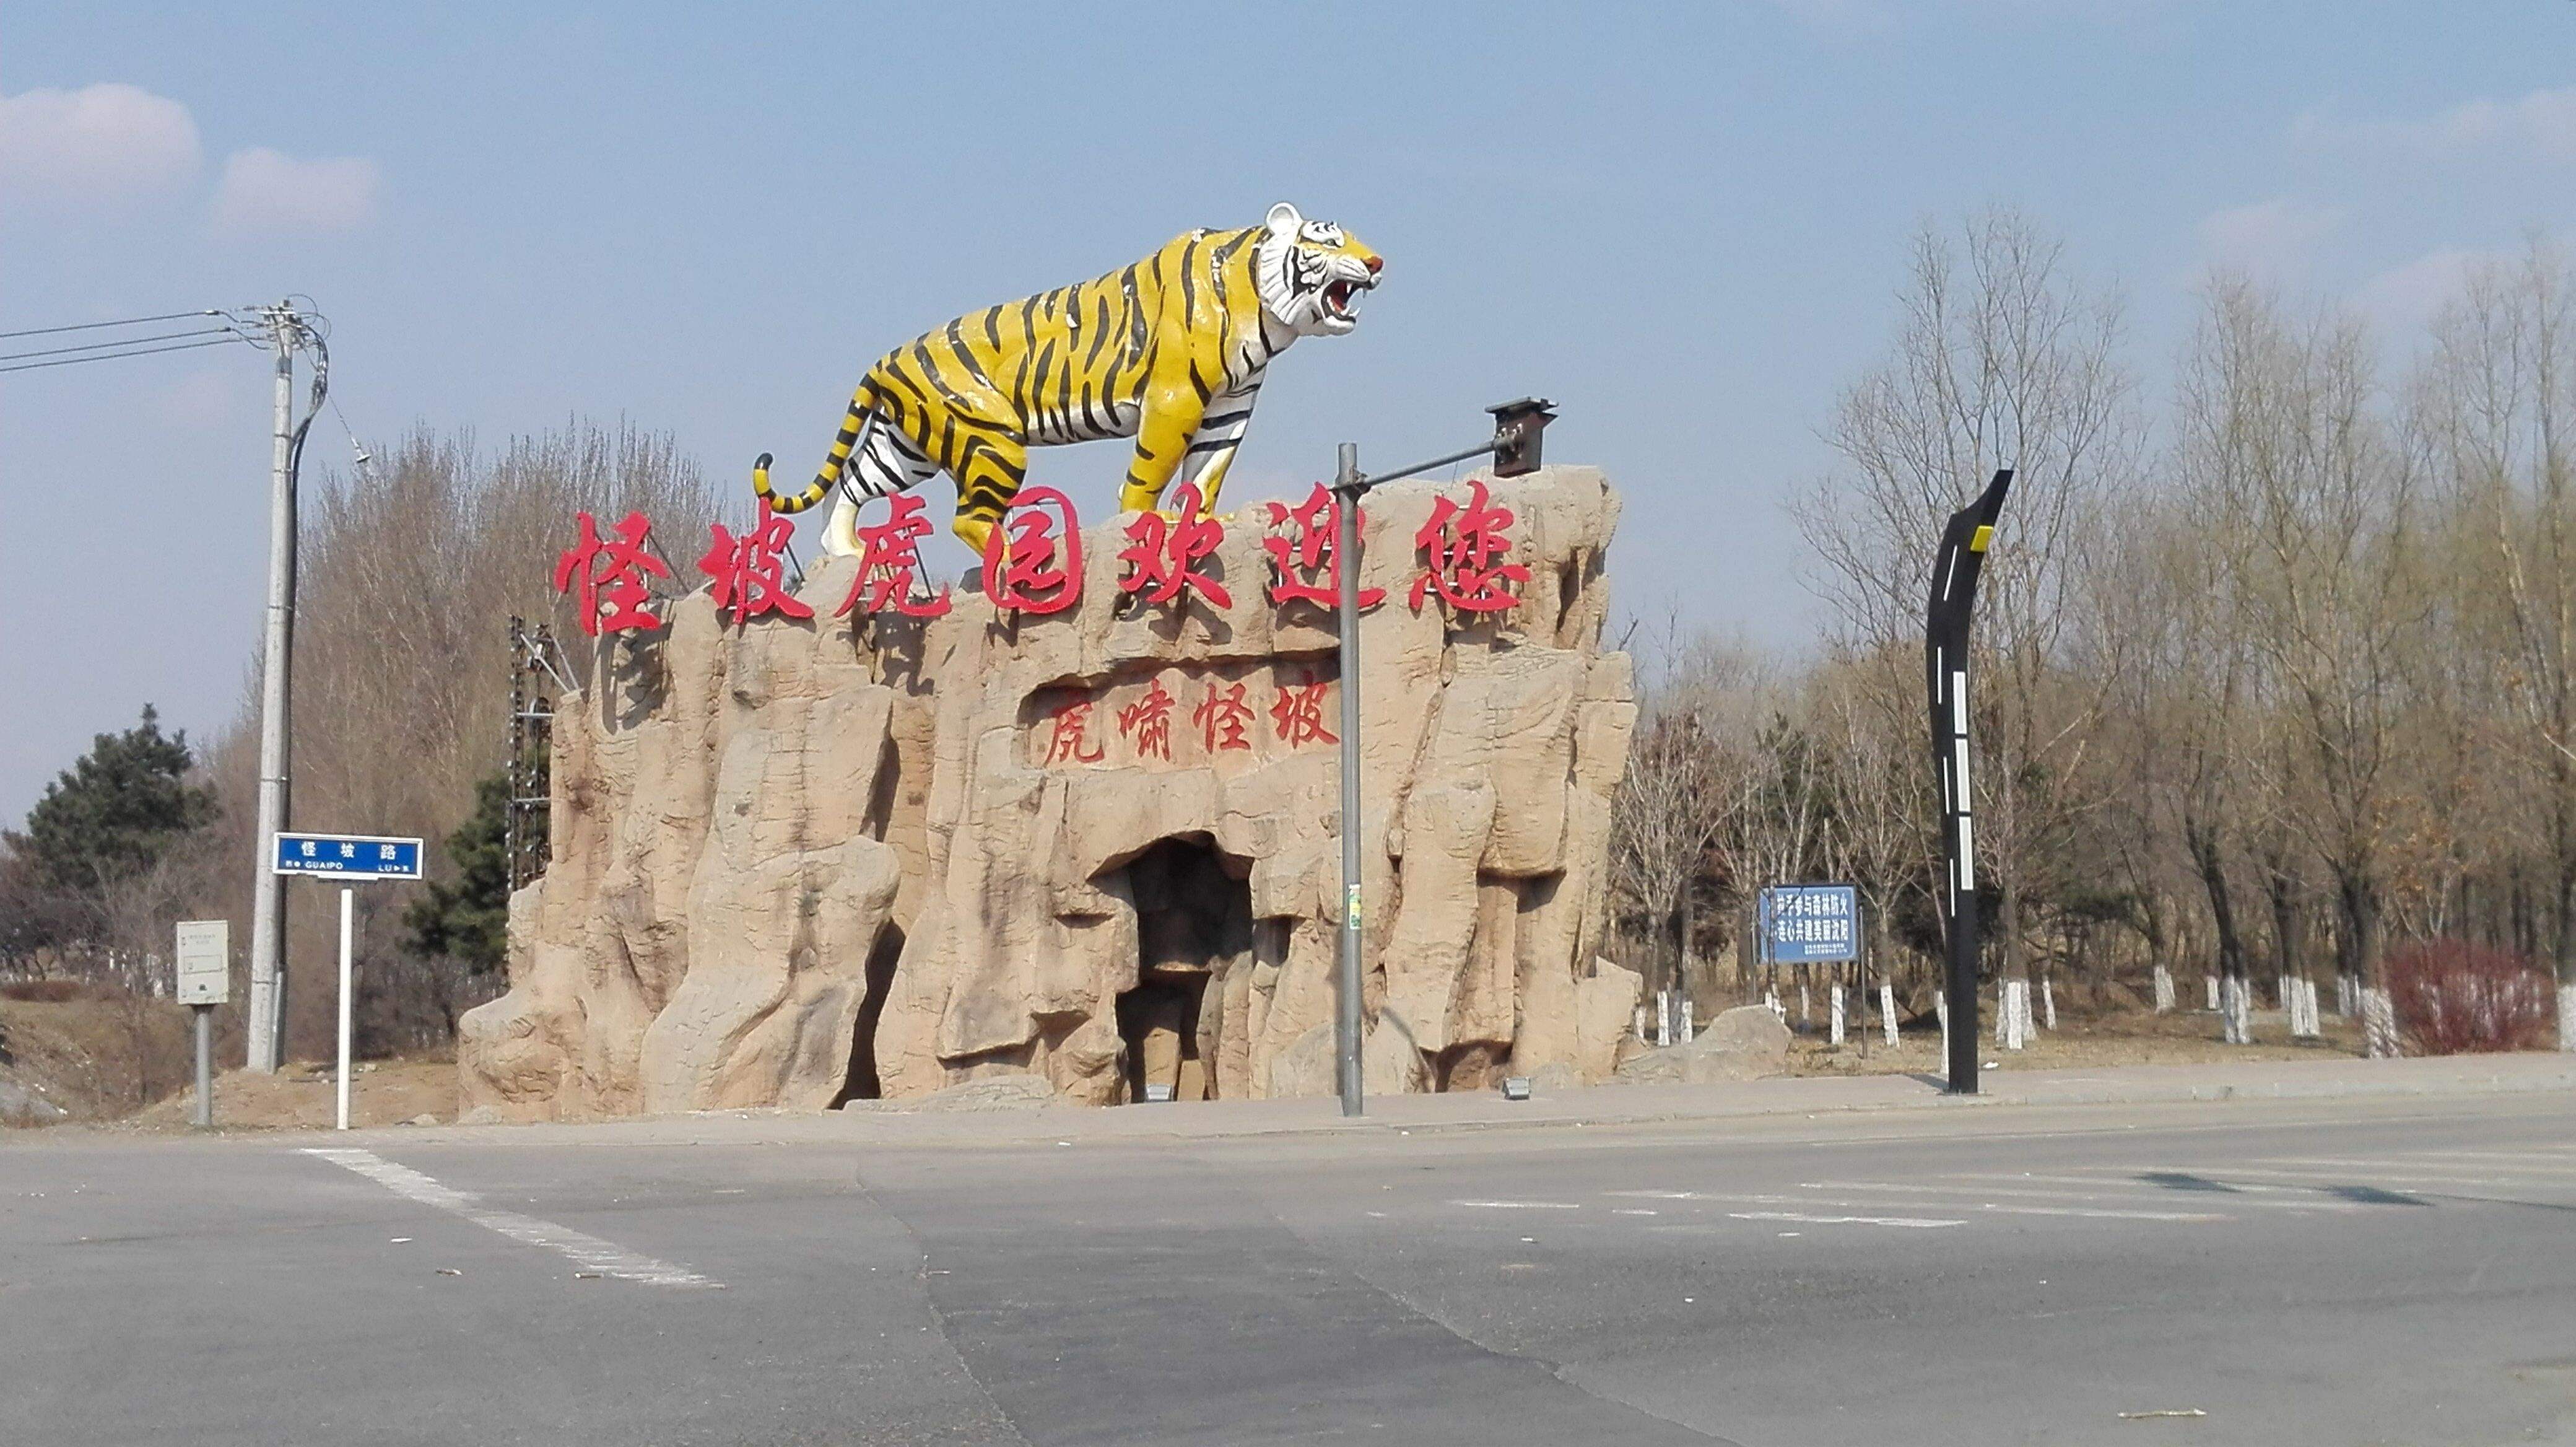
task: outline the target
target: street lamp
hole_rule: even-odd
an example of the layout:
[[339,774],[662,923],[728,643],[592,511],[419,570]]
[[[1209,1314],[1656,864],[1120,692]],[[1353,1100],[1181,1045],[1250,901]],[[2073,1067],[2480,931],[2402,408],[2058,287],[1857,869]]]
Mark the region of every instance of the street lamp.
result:
[[1340,444],[1334,484],[1336,532],[1333,557],[1337,586],[1340,699],[1340,772],[1343,903],[1337,965],[1336,1074],[1343,1115],[1362,1115],[1361,1036],[1362,933],[1359,658],[1359,519],[1361,499],[1374,486],[1416,476],[1463,460],[1491,455],[1496,478],[1520,477],[1541,467],[1543,431],[1555,415],[1551,401],[1531,396],[1485,409],[1495,418],[1493,436],[1477,445],[1372,478],[1358,471],[1356,443]]
[[1953,1094],[1975,1094],[1978,1089],[1978,1008],[1979,920],[1973,868],[1972,796],[1968,731],[1969,625],[1982,564],[2013,475],[2011,468],[1997,471],[1981,495],[1949,519],[1934,563],[1926,620],[1926,657],[1932,754],[1942,793],[1948,918],[1946,982],[1948,1081]]

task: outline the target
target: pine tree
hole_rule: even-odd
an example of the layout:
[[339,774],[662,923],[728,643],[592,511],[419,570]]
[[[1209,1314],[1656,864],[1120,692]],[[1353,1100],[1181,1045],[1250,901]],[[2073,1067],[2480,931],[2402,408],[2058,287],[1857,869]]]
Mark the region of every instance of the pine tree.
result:
[[100,900],[120,884],[150,869],[180,839],[211,821],[217,811],[213,788],[190,786],[185,779],[192,761],[183,730],[164,736],[154,708],[147,703],[138,726],[121,734],[97,734],[91,751],[58,777],[27,816],[25,832],[5,835],[11,855],[22,861],[39,886],[90,901]]
[[464,963],[473,975],[498,970],[506,957],[506,926],[511,874],[507,850],[507,827],[511,796],[508,774],[491,774],[478,783],[475,812],[446,839],[446,853],[457,872],[454,881],[429,883],[424,894],[405,911],[412,947],[423,954],[448,957]]

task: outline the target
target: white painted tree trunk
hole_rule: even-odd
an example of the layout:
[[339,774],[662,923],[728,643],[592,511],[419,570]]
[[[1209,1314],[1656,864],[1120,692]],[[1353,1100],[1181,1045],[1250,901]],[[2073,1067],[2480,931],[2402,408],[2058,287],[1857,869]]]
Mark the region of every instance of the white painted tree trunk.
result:
[[1649,1040],[1649,1008],[1641,1003],[1635,1007],[1634,1026],[1634,1034],[1639,1041]]
[[1657,1047],[1664,1047],[1672,1044],[1672,993],[1668,990],[1658,992],[1655,1025]]
[[2172,1013],[2176,1007],[2176,991],[2171,972],[2162,964],[2156,964],[2153,973],[2153,986],[2154,1014]]
[[1766,991],[1765,1005],[1774,1013],[1775,1017],[1785,1020],[1786,1010],[1775,988]]
[[1800,1009],[1799,1011],[1802,1029],[1812,1023],[1812,1011],[1811,992],[1808,984],[1801,980],[1799,988]]
[[2006,998],[1999,1012],[2005,1031],[2003,1044],[2007,1050],[2020,1051],[2026,1047],[2029,1032],[2030,1012],[2028,982],[2024,980],[2010,980],[2005,985]]
[[1686,994],[1680,1002],[1679,1019],[1679,1038],[1682,1043],[1688,1043],[1695,1038],[1694,1017],[1694,1003]]
[[2385,989],[2365,987],[2359,991],[2364,1028],[2366,1051],[2369,1058],[2396,1058],[2402,1053],[2391,998]]
[[1829,1044],[1838,1047],[1844,1043],[1845,1031],[1845,1009],[1844,988],[1838,983],[1829,986]]
[[2562,1052],[2576,1052],[2576,983],[2559,985],[2557,992],[2557,1004],[2559,1028],[2559,1047]]
[[2250,1044],[2250,982],[2229,976],[2221,981],[2222,1038],[2224,1043],[2232,1045]]
[[2293,977],[2287,974],[2281,974],[2276,977],[2276,1003],[2279,1009],[2286,1013],[2292,1008],[2292,1001],[2296,992],[2296,982]]
[[2205,994],[2206,998],[2205,1009],[2211,1012],[2218,1012],[2222,1007],[2220,976],[2213,974],[2205,975]]
[[[1889,1048],[1899,1044],[1899,1028],[1896,1013],[1892,984],[1883,983],[1879,990],[1879,1005],[1884,1042]],[[2562,1020],[2566,1019],[2570,1011],[2562,998]]]
[[2042,985],[2043,1018],[2046,1031],[2054,1032],[2059,1028],[2053,990],[2053,979],[2043,979]]
[[2303,1004],[2307,1038],[2323,1037],[2318,986],[2313,979],[2302,978],[2298,983]]
[[1935,991],[1936,1013],[1940,1028],[1942,1052],[1941,1058],[1945,1062],[1949,1059],[1951,1020],[1945,992]]

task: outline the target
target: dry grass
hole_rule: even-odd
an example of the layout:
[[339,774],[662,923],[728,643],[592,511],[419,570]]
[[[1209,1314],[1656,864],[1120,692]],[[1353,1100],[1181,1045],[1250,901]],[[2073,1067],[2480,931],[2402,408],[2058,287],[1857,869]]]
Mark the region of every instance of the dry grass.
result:
[[[2001,1071],[2310,1060],[2358,1057],[2362,1053],[2359,1025],[2327,1018],[2323,1040],[2292,1041],[2285,1015],[2258,1011],[2253,1018],[2255,1044],[2233,1047],[2221,1043],[2219,1017],[2208,1012],[2179,1012],[2161,1017],[2150,1012],[2116,1012],[2080,1018],[2061,1010],[2059,1031],[2043,1031],[2020,1052],[2006,1051],[1992,1039],[1992,1012],[1987,1013],[1983,1060]],[[1792,1043],[1791,1072],[1798,1075],[1846,1075],[1945,1072],[1938,1030],[1907,1031],[1893,1050],[1883,1044],[1873,1013],[1865,1046],[1855,1031],[1840,1048],[1825,1044],[1821,1009],[1815,1024]]]

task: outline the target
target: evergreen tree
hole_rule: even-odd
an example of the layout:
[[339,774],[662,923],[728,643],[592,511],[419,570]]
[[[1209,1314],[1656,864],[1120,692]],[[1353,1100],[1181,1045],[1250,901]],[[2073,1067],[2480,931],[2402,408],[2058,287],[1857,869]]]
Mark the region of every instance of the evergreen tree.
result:
[[100,900],[118,885],[150,869],[180,839],[211,821],[216,811],[214,789],[189,785],[185,779],[192,761],[183,730],[164,736],[154,708],[146,704],[139,725],[120,734],[97,734],[91,751],[58,777],[27,816],[25,832],[5,835],[10,853],[40,887],[90,901]]
[[413,948],[424,954],[449,957],[465,964],[471,974],[483,974],[500,968],[506,956],[506,924],[511,878],[506,839],[511,789],[506,771],[485,777],[477,786],[475,812],[446,839],[446,853],[457,869],[454,882],[433,882],[404,913]]

